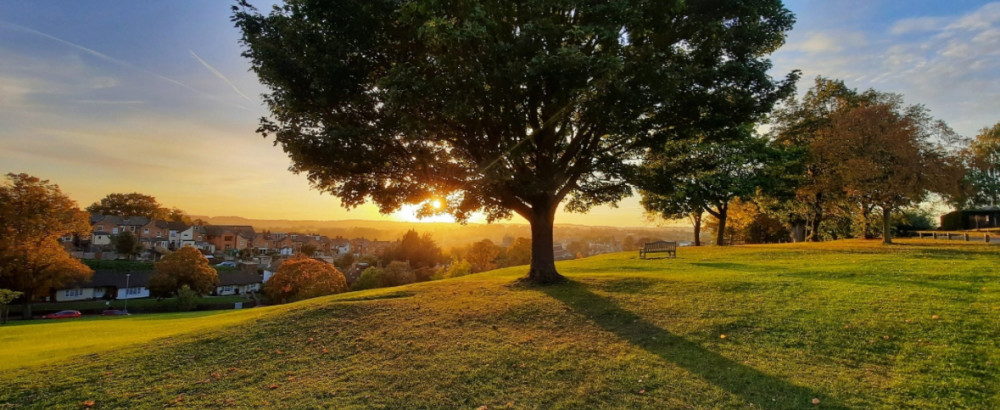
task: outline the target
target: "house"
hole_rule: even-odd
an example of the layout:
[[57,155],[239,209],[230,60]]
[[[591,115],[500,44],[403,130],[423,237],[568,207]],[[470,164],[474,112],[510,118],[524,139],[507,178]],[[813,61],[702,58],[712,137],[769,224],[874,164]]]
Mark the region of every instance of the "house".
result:
[[275,241],[270,237],[272,235],[265,233],[255,235],[251,241],[250,246],[254,251],[255,255],[266,255],[271,252],[275,250]]
[[350,241],[344,238],[337,236],[339,237],[330,240],[330,252],[334,255],[343,255],[347,254],[351,252],[351,245]]
[[230,271],[226,272],[219,272],[219,285],[213,295],[225,296],[223,295],[241,295],[254,292],[259,292],[263,283],[262,276],[254,272],[238,271]]
[[57,302],[102,299],[128,299],[145,298],[151,296],[148,287],[149,277],[153,275],[153,271],[133,271],[97,270],[90,279],[61,289],[53,289],[51,293],[52,299]]
[[253,227],[248,225],[209,225],[204,227],[206,235],[205,241],[214,245],[215,249],[219,251],[225,251],[240,250],[248,248],[251,240],[256,234]]
[[941,229],[948,230],[966,230],[994,228],[1000,227],[1000,206],[990,206],[974,209],[955,211],[941,216]]

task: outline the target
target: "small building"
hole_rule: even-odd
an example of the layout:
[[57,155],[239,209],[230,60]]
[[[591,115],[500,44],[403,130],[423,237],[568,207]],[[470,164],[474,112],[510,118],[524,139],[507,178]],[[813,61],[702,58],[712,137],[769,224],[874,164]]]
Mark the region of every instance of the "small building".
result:
[[102,299],[112,300],[117,299],[134,299],[151,297],[148,287],[149,277],[154,273],[150,271],[133,271],[97,270],[89,280],[81,282],[62,288],[52,290],[52,299],[57,302]]
[[214,293],[216,296],[235,295],[243,295],[248,293],[259,292],[263,281],[261,275],[244,271],[219,272],[219,285]]
[[994,228],[1000,227],[1000,206],[992,206],[974,209],[955,211],[941,216],[941,229],[946,230],[970,230]]

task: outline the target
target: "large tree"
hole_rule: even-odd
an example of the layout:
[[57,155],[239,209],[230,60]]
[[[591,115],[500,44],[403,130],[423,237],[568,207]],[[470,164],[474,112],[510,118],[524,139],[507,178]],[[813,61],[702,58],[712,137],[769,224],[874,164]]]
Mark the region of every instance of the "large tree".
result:
[[729,206],[731,201],[741,197],[746,198],[756,193],[760,188],[768,189],[779,182],[780,178],[773,171],[773,165],[780,159],[778,151],[771,148],[766,139],[759,136],[748,126],[731,128],[732,137],[718,143],[708,139],[681,140],[668,143],[660,150],[650,151],[635,181],[642,195],[641,203],[646,210],[667,219],[679,218],[690,215],[695,222],[695,242],[700,244],[701,214],[707,213],[716,219],[718,227],[715,240],[715,245],[724,245]]
[[900,96],[880,93],[873,100],[852,108],[837,111],[830,116],[830,126],[820,132],[812,150],[821,156],[839,159],[830,166],[830,175],[835,184],[841,187],[848,198],[870,209],[877,206],[882,212],[883,242],[892,243],[891,222],[893,213],[902,208],[920,203],[930,191],[949,196],[956,195],[961,173],[957,158],[945,144],[953,138],[953,132],[943,122],[932,119],[922,106],[904,106]]
[[183,216],[183,212],[175,208],[171,210],[164,207],[152,196],[135,192],[130,193],[111,193],[86,208],[87,212],[109,215],[115,215],[123,217],[142,216],[153,219],[163,219],[182,220]]
[[0,188],[0,287],[23,292],[24,317],[31,318],[31,302],[33,298],[48,295],[51,289],[87,279],[93,271],[78,260],[70,256],[59,242],[59,238],[68,235],[89,236],[90,228],[87,214],[79,209],[76,203],[63,193],[57,185],[26,174],[12,174],[7,174],[7,180]]
[[1000,122],[991,127],[982,129],[972,142],[966,151],[967,171],[964,180],[967,190],[959,202],[959,206],[967,207],[994,206],[1000,205]]
[[448,212],[461,221],[480,211],[491,221],[520,215],[532,225],[532,259],[527,279],[537,284],[563,280],[554,267],[552,230],[556,210],[565,201],[567,210],[583,212],[598,204],[614,203],[632,193],[624,177],[644,149],[696,130],[713,130],[737,117],[753,118],[769,110],[780,92],[792,85],[797,74],[777,83],[766,72],[772,67],[766,56],[780,46],[794,19],[779,0],[659,1],[624,0],[605,2],[561,0],[501,1],[289,0],[263,15],[244,2],[234,9],[233,21],[243,34],[244,55],[269,91],[264,97],[271,116],[261,120],[260,134],[273,137],[291,158],[293,172],[304,173],[315,188],[339,197],[347,208],[373,200],[385,214],[407,203],[424,203],[424,213]]
[[823,238],[821,227],[825,218],[837,208],[843,198],[842,188],[832,180],[831,168],[838,163],[839,158],[823,156],[823,151],[813,149],[821,133],[829,131],[831,124],[831,115],[842,110],[849,109],[874,98],[875,92],[871,90],[861,92],[847,87],[843,81],[817,77],[813,85],[801,99],[791,96],[772,115],[772,137],[790,152],[801,153],[798,164],[790,165],[789,169],[796,169],[799,182],[793,199],[781,203],[783,218],[791,222],[805,222],[809,228],[807,240],[818,242]]
[[155,264],[155,273],[149,278],[149,289],[154,296],[165,297],[173,295],[185,285],[199,295],[207,295],[214,291],[220,282],[216,269],[211,266],[207,258],[197,249],[191,246],[185,246],[165,257]]

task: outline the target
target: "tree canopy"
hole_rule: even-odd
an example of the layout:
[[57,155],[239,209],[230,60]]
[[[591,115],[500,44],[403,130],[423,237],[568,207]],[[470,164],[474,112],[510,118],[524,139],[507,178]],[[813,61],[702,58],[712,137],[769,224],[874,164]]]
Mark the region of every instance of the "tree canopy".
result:
[[180,211],[176,209],[170,210],[164,207],[158,203],[155,197],[137,192],[130,193],[111,193],[86,208],[87,212],[109,215],[115,215],[123,217],[142,216],[153,219],[166,219],[173,214],[181,215]]
[[149,289],[154,296],[170,296],[186,285],[199,295],[206,295],[212,293],[219,284],[219,278],[216,269],[211,266],[207,258],[197,249],[191,246],[184,246],[157,262],[154,267],[155,272],[149,279]]
[[667,219],[675,219],[691,215],[695,223],[695,242],[700,244],[700,233],[701,215],[706,212],[717,219],[716,245],[723,245],[730,201],[734,199],[754,195],[759,188],[768,189],[780,183],[780,178],[772,168],[780,159],[780,152],[771,148],[767,139],[759,136],[747,125],[732,128],[733,137],[721,142],[716,142],[704,139],[681,140],[668,143],[661,150],[650,151],[636,179],[636,183],[642,195],[641,203],[647,210]]
[[285,303],[347,291],[347,284],[344,275],[332,265],[327,263],[303,256],[299,256],[283,262],[275,273],[263,287],[263,291],[274,303]]
[[966,153],[967,166],[968,170],[965,177],[965,184],[967,191],[958,204],[961,207],[1000,206],[1000,122],[990,127],[982,129],[969,146]]
[[47,296],[50,289],[89,278],[93,271],[81,262],[71,256],[59,242],[59,238],[68,235],[88,236],[91,230],[88,215],[80,210],[75,202],[61,192],[60,186],[27,174],[11,174],[6,175],[7,181],[0,186],[0,287],[22,292],[25,306],[24,317],[31,317],[30,303],[34,297]]
[[[742,117],[748,120],[767,112],[798,76],[794,73],[778,83],[766,73],[772,66],[766,56],[781,45],[794,20],[779,0],[695,2],[671,1],[635,1],[591,2],[556,0],[510,1],[351,1],[289,0],[263,15],[245,2],[234,8],[233,21],[242,32],[243,54],[269,91],[264,97],[271,116],[261,119],[260,134],[272,137],[292,159],[292,171],[306,174],[313,187],[339,197],[346,208],[372,201],[386,214],[407,203],[423,203],[422,214],[448,212],[462,222],[478,211],[492,221],[520,215],[532,225],[532,260],[528,278],[538,284],[562,280],[554,267],[552,230],[555,211],[563,202],[570,211],[585,211],[595,205],[616,202],[632,193],[624,177],[644,149],[698,131],[712,137],[721,124]],[[440,210],[430,204],[441,201]]]

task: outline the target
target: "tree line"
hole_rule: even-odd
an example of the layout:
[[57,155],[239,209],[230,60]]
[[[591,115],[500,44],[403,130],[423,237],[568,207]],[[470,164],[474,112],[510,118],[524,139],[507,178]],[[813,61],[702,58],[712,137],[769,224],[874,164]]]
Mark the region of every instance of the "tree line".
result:
[[[819,77],[803,97],[787,98],[769,115],[749,125],[735,124],[726,131],[733,137],[720,142],[700,133],[668,144],[666,149],[648,153],[636,179],[646,211],[667,219],[688,218],[694,223],[696,245],[706,214],[719,246],[738,238],[760,242],[783,241],[795,236],[799,240],[817,241],[850,237],[872,238],[880,236],[890,244],[895,226],[913,224],[928,225],[928,217],[914,208],[934,193],[958,208],[995,204],[999,124],[980,133],[973,141],[959,136],[943,121],[933,118],[924,106],[904,104],[902,95],[872,90],[859,91],[848,87],[843,81]],[[730,229],[735,210],[739,229]],[[765,125],[770,129],[760,133],[758,125]]]

